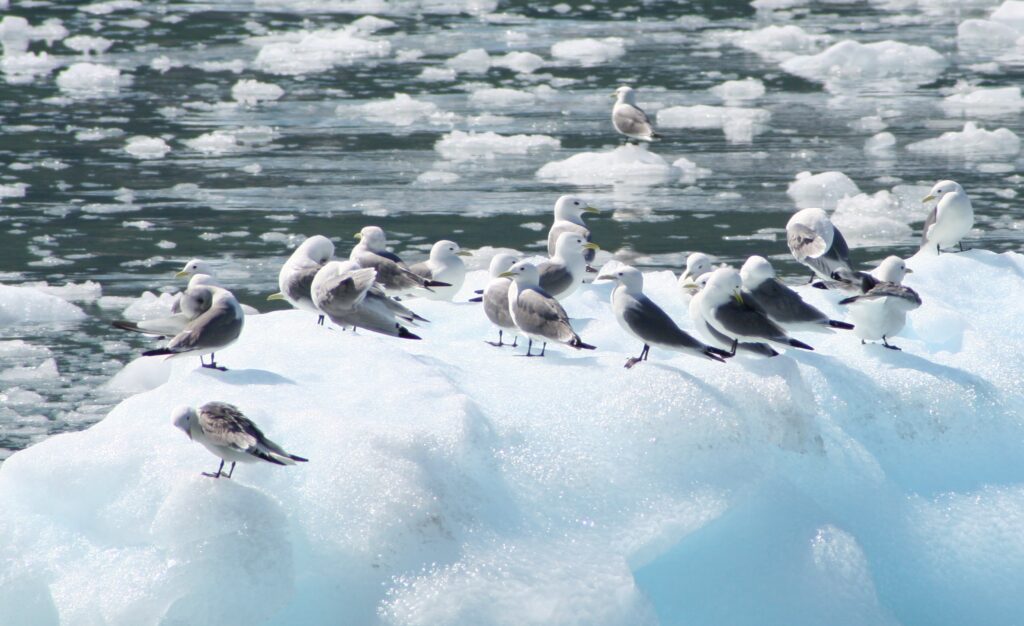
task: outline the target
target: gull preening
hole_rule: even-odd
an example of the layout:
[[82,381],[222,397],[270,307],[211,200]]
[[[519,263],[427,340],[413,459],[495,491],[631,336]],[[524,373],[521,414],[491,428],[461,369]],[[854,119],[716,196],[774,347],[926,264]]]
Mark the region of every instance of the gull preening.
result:
[[218,478],[222,475],[225,462],[231,462],[231,468],[224,476],[231,479],[237,462],[248,463],[262,461],[278,465],[293,465],[297,462],[307,462],[308,459],[288,453],[279,445],[268,439],[259,428],[236,407],[227,403],[214,401],[202,405],[197,410],[190,406],[180,406],[172,411],[172,423],[188,435],[191,440],[199,443],[221,460],[218,470],[214,473],[202,472],[206,476]]
[[646,113],[636,105],[636,92],[630,86],[619,86],[612,95],[617,99],[612,110],[612,120],[615,130],[629,139],[646,142],[658,141],[662,137],[656,133]]
[[668,314],[643,293],[643,274],[638,270],[630,266],[621,266],[612,271],[599,275],[597,280],[610,280],[618,283],[614,288],[611,295],[612,310],[620,326],[630,334],[644,343],[639,357],[630,357],[624,365],[627,369],[642,361],[647,359],[651,345],[722,362],[724,357],[732,356],[723,350],[706,345],[678,327]]
[[334,256],[335,246],[328,238],[321,235],[315,235],[302,242],[289,258],[279,272],[279,292],[269,296],[267,300],[276,300],[283,299],[289,302],[294,308],[319,314],[318,324],[323,324],[324,316],[313,303],[311,292],[312,282],[317,273]]
[[143,320],[136,322],[121,320],[113,321],[112,325],[117,328],[147,335],[163,337],[174,336],[184,330],[187,324],[210,308],[213,296],[213,291],[202,287],[217,286],[211,277],[205,274],[196,274],[190,279],[188,287],[179,294],[172,305],[171,315],[167,317]]
[[424,289],[429,291],[434,287],[449,287],[449,283],[425,278],[415,273],[396,255],[386,249],[387,240],[383,230],[376,226],[367,226],[354,236],[360,241],[352,250],[349,258],[363,268],[371,268],[377,271],[377,280],[389,295],[402,295],[417,289]]
[[[175,274],[176,278],[190,277],[188,286],[205,285],[219,287],[225,287],[216,277],[213,267],[209,262],[198,258],[194,258],[185,263],[182,269]],[[181,305],[182,291],[172,304],[171,313],[176,314],[181,311]],[[259,311],[255,307],[240,303],[246,315],[258,315]]]
[[824,210],[817,208],[806,208],[795,213],[788,222],[786,228],[788,246],[794,258],[812,270],[812,281],[815,275],[828,283],[838,283],[845,286],[859,286],[858,276],[852,269],[849,257],[849,248],[842,234],[833,224]]
[[466,273],[466,267],[461,257],[471,255],[471,253],[460,249],[459,245],[452,241],[442,240],[435,243],[431,249],[428,260],[410,266],[411,271],[426,280],[438,282],[447,284],[435,286],[425,293],[418,295],[433,300],[452,300],[463,285]]
[[[210,304],[208,308],[186,324],[182,330],[171,339],[165,347],[144,352],[142,356],[159,356],[163,355],[172,358],[199,354],[202,367],[224,371],[226,368],[218,366],[215,361],[215,352],[223,349],[235,342],[241,333],[244,323],[244,312],[235,297],[230,291],[217,287],[201,286],[196,290],[210,290]],[[205,354],[210,354],[210,364],[204,363],[203,358]]]
[[743,289],[743,299],[753,306],[760,307],[771,321],[789,330],[801,330],[819,332],[832,332],[836,329],[853,329],[853,324],[831,319],[820,310],[804,301],[798,293],[777,279],[773,267],[764,257],[754,255],[748,258],[740,270]]
[[[591,242],[591,232],[582,219],[584,213],[600,214],[599,210],[578,197],[568,195],[564,195],[559,197],[554,206],[554,220],[549,230],[547,241],[547,247],[548,257],[556,255],[556,244],[561,234],[565,232],[571,232],[582,236],[587,242]],[[596,255],[596,250],[588,250],[585,254],[586,263],[592,263]]]
[[770,320],[762,309],[744,301],[742,294],[742,281],[738,271],[731,268],[720,268],[712,272],[701,294],[700,310],[706,322],[717,331],[731,340],[732,344],[730,352],[734,355],[740,342],[776,344],[785,347],[793,347],[808,350],[814,350],[811,346],[791,337],[779,326]]
[[964,251],[962,240],[974,226],[974,213],[971,200],[960,184],[950,180],[943,180],[936,184],[921,202],[937,201],[925,221],[922,234],[921,250],[934,250],[938,254],[945,248],[958,246],[960,251]]
[[511,316],[509,304],[509,288],[512,282],[511,278],[502,276],[506,272],[517,262],[516,258],[510,254],[502,253],[494,256],[491,260],[489,267],[490,280],[480,297],[471,299],[471,301],[481,301],[486,316],[498,328],[499,336],[497,342],[486,342],[496,347],[501,347],[505,345],[517,346],[518,336],[516,336],[512,344],[504,344],[503,339],[503,331],[507,330],[515,333],[517,328]]
[[560,234],[556,243],[555,252],[548,261],[540,263],[537,267],[540,278],[540,287],[545,291],[560,301],[566,299],[576,291],[580,285],[584,284],[587,271],[586,253],[596,251],[600,249],[598,245],[588,241],[582,236],[576,233],[566,231]]
[[371,268],[362,268],[353,261],[332,261],[324,266],[316,275],[311,286],[312,299],[318,310],[329,317],[336,325],[351,326],[405,339],[421,339],[402,324],[426,320],[410,310],[401,303],[387,296],[381,286],[374,282],[378,272]]
[[850,315],[855,324],[854,332],[863,342],[881,340],[886,349],[901,350],[889,343],[888,339],[902,330],[906,323],[907,313],[919,307],[922,302],[920,296],[912,289],[901,284],[906,274],[913,272],[899,256],[889,256],[870,274],[875,280],[873,285],[862,294],[841,300],[839,304],[850,305]]
[[510,315],[518,330],[528,338],[528,348],[525,356],[532,356],[532,344],[534,340],[544,342],[539,356],[544,356],[547,341],[559,342],[574,348],[593,350],[595,346],[584,343],[572,327],[565,311],[556,299],[542,289],[539,284],[539,272],[532,263],[521,261],[499,276],[512,279],[508,293]]

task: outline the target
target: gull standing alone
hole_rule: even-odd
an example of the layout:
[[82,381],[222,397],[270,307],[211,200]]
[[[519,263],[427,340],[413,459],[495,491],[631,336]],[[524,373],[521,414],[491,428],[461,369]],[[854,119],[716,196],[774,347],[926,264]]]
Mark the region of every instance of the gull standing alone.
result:
[[321,235],[314,235],[304,241],[292,254],[281,269],[279,275],[279,292],[269,296],[268,300],[287,300],[294,308],[319,314],[318,324],[323,324],[324,318],[313,302],[311,294],[312,282],[317,273],[333,257],[335,250],[334,244],[327,238]]
[[[244,313],[237,300],[230,291],[217,287],[202,286],[194,289],[210,291],[210,304],[208,308],[186,324],[184,328],[168,342],[164,348],[144,352],[142,356],[156,356],[165,355],[170,358],[199,354],[201,361],[201,367],[223,370],[227,368],[217,366],[215,360],[215,352],[223,349],[235,342],[241,333],[244,323]],[[210,363],[206,364],[203,360],[204,354],[210,354]]]
[[379,333],[406,339],[421,339],[403,326],[401,322],[427,321],[407,308],[401,303],[387,296],[381,286],[375,283],[377,271],[371,268],[362,268],[352,261],[331,261],[316,274],[311,287],[312,298],[319,311],[328,316],[336,324],[343,326],[353,326]]
[[712,273],[702,292],[701,313],[709,325],[732,341],[732,353],[734,354],[740,342],[766,342],[783,346],[810,350],[814,350],[811,346],[789,337],[783,329],[769,319],[761,309],[743,300],[742,292],[742,281],[738,271],[731,268],[719,268]]
[[[688,309],[690,318],[698,335],[704,339],[708,344],[723,350],[732,350],[733,344],[733,339],[723,334],[710,325],[704,318],[703,309],[703,290],[711,275],[709,271],[698,276],[694,283],[697,291],[690,298]],[[766,343],[754,342],[739,342],[736,346],[736,351],[758,356],[767,357],[777,357],[779,353]]]
[[962,240],[974,225],[974,212],[970,198],[959,184],[950,180],[943,180],[936,184],[921,202],[927,202],[937,199],[936,203],[925,222],[922,235],[921,250],[935,249],[936,253],[940,253],[943,247],[959,246],[959,251],[964,251]]
[[579,336],[572,328],[567,314],[557,300],[545,292],[539,285],[539,272],[533,264],[523,261],[517,263],[499,276],[512,279],[508,294],[510,315],[516,326],[529,340],[526,356],[532,356],[532,342],[536,340],[544,343],[540,355],[544,357],[547,340],[556,341],[577,349],[594,349],[595,347],[584,343]]
[[377,271],[377,280],[389,295],[401,295],[418,288],[429,290],[433,287],[449,287],[448,283],[428,279],[413,273],[407,265],[396,255],[386,249],[386,237],[383,230],[376,226],[367,226],[354,236],[360,241],[352,250],[349,258],[364,268],[371,268]]
[[293,465],[297,462],[307,462],[308,459],[288,453],[280,446],[267,438],[259,428],[233,405],[221,402],[209,402],[195,409],[190,406],[178,406],[172,413],[172,424],[188,435],[190,439],[199,443],[222,461],[216,473],[202,473],[206,476],[218,479],[221,475],[226,461],[231,461],[231,468],[224,476],[230,479],[237,462],[249,463],[263,461],[278,465]]
[[817,208],[806,208],[795,213],[788,222],[786,228],[788,246],[794,258],[812,270],[812,282],[816,275],[825,281],[850,286],[859,286],[859,276],[852,270],[849,257],[849,248],[842,234],[833,224],[824,210]]
[[555,254],[547,261],[543,262],[537,266],[540,278],[540,287],[545,291],[560,301],[566,299],[576,291],[580,285],[584,284],[587,268],[585,253],[600,250],[598,245],[588,241],[580,235],[572,232],[563,232],[558,238],[555,249]]
[[[498,342],[486,342],[496,347],[501,347],[508,344],[503,343],[503,330],[517,331],[516,325],[511,316],[509,304],[509,288],[512,282],[510,278],[501,276],[506,272],[517,262],[516,258],[509,254],[502,253],[494,256],[491,260],[489,268],[490,281],[480,296],[470,300],[476,302],[482,302],[484,311],[488,319],[498,327],[499,335]],[[518,336],[510,346],[517,347]]]
[[[571,232],[582,236],[587,242],[591,242],[591,231],[584,223],[582,217],[584,213],[597,214],[601,211],[576,196],[564,195],[559,197],[554,206],[554,220],[548,234],[547,245],[548,257],[556,255],[556,246],[558,239],[563,232]],[[596,255],[596,250],[587,250],[585,256],[587,263],[592,263]]]
[[804,301],[798,293],[784,284],[776,278],[774,269],[764,257],[754,255],[748,258],[741,268],[740,273],[743,285],[743,299],[760,308],[773,322],[790,330],[802,330],[818,332],[831,332],[835,329],[852,329],[853,325],[840,321],[830,319],[825,313]]
[[639,357],[630,357],[625,364],[625,368],[630,368],[641,361],[647,360],[651,345],[722,362],[730,354],[722,350],[705,345],[684,331],[656,304],[643,293],[643,274],[638,270],[630,266],[621,266],[615,270],[599,275],[597,280],[609,280],[618,282],[611,294],[612,310],[620,326],[630,334],[644,343]]
[[437,286],[421,295],[427,299],[436,300],[452,300],[464,283],[466,272],[465,264],[461,257],[470,256],[469,252],[461,250],[455,242],[447,240],[442,240],[437,242],[432,246],[428,260],[410,266],[410,271],[427,280],[447,283],[447,286]]
[[871,273],[875,280],[873,286],[862,294],[841,300],[839,304],[850,305],[850,315],[855,324],[854,332],[863,342],[881,340],[886,348],[898,350],[901,349],[888,343],[888,338],[900,332],[906,324],[907,313],[919,307],[922,302],[920,296],[912,289],[901,284],[906,274],[913,272],[899,256],[889,256]]
[[636,105],[636,93],[630,86],[619,86],[612,95],[617,99],[612,110],[612,122],[616,131],[630,139],[647,142],[658,141],[661,137],[655,131],[646,113]]

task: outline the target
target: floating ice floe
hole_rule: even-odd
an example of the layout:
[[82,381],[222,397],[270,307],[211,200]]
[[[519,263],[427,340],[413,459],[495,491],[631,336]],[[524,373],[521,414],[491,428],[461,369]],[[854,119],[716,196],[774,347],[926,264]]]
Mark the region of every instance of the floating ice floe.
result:
[[498,0],[254,0],[255,6],[261,10],[293,12],[362,14],[371,13],[382,15],[414,17],[425,14],[444,15],[456,15],[466,13],[475,15],[492,13],[498,6]]
[[808,170],[797,174],[796,179],[787,187],[787,193],[799,209],[815,207],[831,210],[835,208],[841,199],[859,194],[860,190],[856,183],[842,172],[836,171],[829,171],[812,175]]
[[483,87],[472,92],[469,97],[469,102],[479,108],[511,108],[528,106],[534,104],[537,98],[535,94],[529,91],[506,88]]
[[58,75],[56,81],[59,88],[67,94],[77,97],[99,97],[116,94],[123,82],[126,82],[128,77],[122,77],[120,71],[116,68],[104,65],[85,62],[81,62],[73,64]]
[[491,58],[487,51],[481,48],[477,48],[462,52],[445,61],[445,65],[450,69],[460,73],[481,74],[486,73],[491,66]]
[[864,148],[865,152],[877,156],[893,155],[896,145],[896,140],[894,135],[889,132],[881,132],[874,135],[865,141]]
[[435,170],[429,170],[418,175],[415,181],[416,184],[428,186],[439,185],[447,185],[452,184],[460,180],[460,176],[455,172]]
[[853,247],[868,245],[891,245],[915,241],[910,223],[924,222],[929,209],[919,201],[930,190],[929,186],[899,185],[890,190],[882,190],[872,194],[859,193],[840,198],[830,219],[844,235],[849,245]]
[[434,103],[416,99],[404,93],[396,93],[392,99],[372,101],[356,107],[345,105],[339,105],[336,110],[337,115],[348,115],[353,109],[369,121],[396,126],[409,126],[421,120],[443,122],[448,122],[452,121],[449,116],[440,111]]
[[56,322],[71,322],[85,319],[85,314],[80,308],[60,297],[46,293],[36,288],[5,285],[0,285],[0,325],[35,325]]
[[762,81],[758,79],[749,77],[741,80],[730,80],[715,86],[709,89],[712,94],[724,101],[728,104],[732,104],[755,100],[761,97],[765,94],[765,87]]
[[[421,343],[323,330],[300,311],[255,316],[224,357],[232,371],[200,372],[194,362],[172,361],[165,384],[124,401],[88,431],[60,434],[9,457],[0,472],[0,614],[21,624],[293,624],[328,616],[338,624],[424,625],[583,624],[590,626],[652,626],[682,615],[693,624],[882,625],[1014,624],[1024,608],[1018,582],[1024,563],[1019,529],[1024,513],[1019,464],[1024,442],[1020,302],[1024,295],[1024,257],[977,251],[912,259],[907,283],[924,299],[897,340],[903,353],[862,345],[847,333],[805,336],[816,352],[721,364],[652,349],[651,361],[626,372],[621,365],[641,344],[618,327],[608,304],[609,286],[584,286],[565,306],[597,351],[583,355],[553,348],[545,359],[521,359],[482,343],[492,331],[480,308],[416,300],[417,312],[432,320]],[[172,407],[214,400],[236,403],[272,439],[311,460],[304,467],[239,466],[231,480],[201,477],[215,459],[169,424]],[[690,328],[674,275],[665,271],[644,273],[645,292],[685,328]],[[800,295],[831,315],[843,315],[835,294],[797,285]],[[462,294],[486,285],[484,272],[472,272]],[[136,372],[131,384],[149,388],[162,377]]]
[[63,39],[62,44],[70,49],[88,56],[92,54],[101,54],[107,51],[111,47],[113,42],[106,38],[98,36],[77,35]]
[[551,48],[551,54],[554,59],[564,63],[568,62],[586,67],[599,65],[618,58],[624,55],[626,51],[626,43],[624,39],[617,37],[608,37],[603,39],[587,38],[565,40],[555,43]]
[[163,158],[171,149],[163,139],[158,137],[140,136],[134,136],[129,138],[125,146],[125,151],[137,158],[144,159],[156,159]]
[[5,198],[20,198],[25,197],[27,189],[29,185],[25,183],[19,183],[0,184],[0,203]]
[[688,184],[703,176],[709,175],[710,171],[699,167],[687,159],[681,158],[671,165],[662,157],[648,150],[646,146],[628,144],[606,152],[582,152],[563,160],[549,162],[538,170],[537,177],[545,181],[579,185],[603,185],[648,186],[681,182]]
[[443,136],[435,145],[435,150],[446,159],[456,161],[477,159],[481,157],[490,159],[498,155],[520,155],[544,149],[556,149],[560,147],[560,140],[546,135],[502,135],[492,132],[467,132],[456,130]]
[[119,11],[138,8],[142,6],[140,0],[104,0],[106,1],[97,2],[77,7],[77,10],[94,15],[107,15]]
[[962,116],[997,117],[1018,114],[1024,106],[1020,87],[1016,86],[994,88],[974,87],[964,86],[955,93],[943,99],[941,106],[948,116]]
[[1020,152],[1020,139],[1014,132],[1006,128],[1001,128],[991,131],[979,127],[973,122],[966,122],[961,131],[949,131],[936,138],[928,139],[909,144],[906,148],[912,152],[930,155],[973,157],[1014,157]]
[[723,130],[727,140],[732,143],[750,143],[754,137],[766,131],[771,115],[768,110],[756,108],[722,107],[702,105],[674,106],[658,111],[656,127],[660,128],[719,129]]
[[772,25],[764,28],[746,31],[730,31],[724,35],[712,31],[709,36],[720,38],[724,36],[726,40],[739,47],[774,61],[782,61],[800,54],[805,55],[815,53],[832,40],[829,35],[812,34],[795,25],[782,26]]
[[322,72],[338,65],[350,64],[360,59],[384,57],[390,54],[391,46],[388,41],[354,34],[357,30],[348,28],[293,32],[255,37],[245,40],[251,45],[261,45],[254,62],[255,67],[269,73],[281,75],[299,75]]
[[284,90],[280,86],[270,83],[262,82],[251,79],[241,79],[232,86],[232,97],[238,102],[251,105],[261,102],[277,100],[284,95]]
[[904,89],[933,81],[940,75],[947,65],[945,58],[934,50],[926,46],[911,45],[889,40],[864,44],[851,40],[844,40],[815,55],[795,56],[783,62],[780,66],[787,72],[815,82],[823,83],[828,91],[844,91],[867,83],[894,89]]

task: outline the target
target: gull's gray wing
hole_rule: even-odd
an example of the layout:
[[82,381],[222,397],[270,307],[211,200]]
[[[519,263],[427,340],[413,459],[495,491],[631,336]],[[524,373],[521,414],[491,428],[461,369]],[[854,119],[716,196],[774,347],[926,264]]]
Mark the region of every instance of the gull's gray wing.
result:
[[184,330],[173,338],[167,345],[167,349],[174,353],[197,351],[203,350],[214,351],[231,343],[240,335],[244,321],[244,316],[227,302],[222,301],[213,305],[205,312],[187,324]]
[[724,329],[738,336],[753,337],[775,342],[788,343],[790,339],[781,328],[770,320],[762,313],[749,305],[749,303],[741,303],[731,298],[729,301],[715,308],[713,314],[716,320]]
[[200,406],[197,412],[199,423],[203,432],[209,441],[218,446],[231,448],[244,452],[248,452],[255,448],[264,436],[258,427],[250,420],[244,416],[238,408],[231,404],[220,402],[210,402]]
[[511,281],[508,279],[500,279],[489,284],[483,295],[483,307],[486,315],[491,322],[500,327],[505,328],[514,328],[515,324],[511,317],[509,310],[508,292]]
[[287,278],[283,287],[282,291],[291,301],[303,301],[308,302],[312,307],[312,302],[311,289],[313,280],[318,272],[324,265],[321,264],[304,267],[292,272]]
[[794,258],[801,263],[806,263],[808,258],[818,258],[827,251],[826,241],[814,230],[802,224],[797,223],[790,226],[787,230],[787,244]]
[[433,280],[432,271],[427,262],[423,261],[424,262],[417,263],[409,267],[409,271],[427,280]]
[[540,277],[539,283],[542,289],[549,294],[553,296],[557,296],[571,288],[574,282],[574,279],[571,273],[565,265],[555,263],[548,261],[538,265],[538,270]]
[[645,342],[651,344],[669,346],[695,350],[703,352],[708,347],[684,331],[656,304],[644,295],[634,298],[626,305],[623,315],[624,320],[631,330]]
[[[765,357],[773,357],[779,354],[776,350],[766,343],[740,342],[737,345],[737,352],[741,351]],[[705,321],[702,320],[705,329],[721,347],[728,349],[732,343],[732,339],[723,334]]]
[[525,332],[543,336],[561,342],[568,342],[579,338],[571,327],[567,314],[557,300],[540,290],[532,288],[520,289],[517,300],[511,305],[515,306],[517,325]]
[[318,298],[319,308],[327,313],[341,309],[350,309],[355,306],[366,297],[366,293],[372,284],[376,273],[374,269],[364,268],[340,276],[336,276],[318,286]]
[[769,279],[764,281],[755,289],[749,292],[771,320],[779,324],[794,323],[818,323],[827,324],[829,320],[828,316],[813,306],[807,303],[793,290],[776,279]]
[[655,132],[646,113],[638,107],[628,104],[624,104],[614,107],[613,114],[613,123],[616,129],[621,133],[628,136],[653,136]]
[[879,282],[866,293],[841,300],[839,304],[849,304],[855,302],[867,300],[877,300],[883,298],[893,298],[899,300],[909,309],[914,309],[918,307],[922,304],[922,300],[915,290],[905,286],[889,282]]
[[413,273],[399,261],[397,262],[379,253],[373,252],[362,252],[356,260],[361,267],[377,269],[377,280],[385,289],[393,291],[407,291],[419,287],[426,287],[426,279]]

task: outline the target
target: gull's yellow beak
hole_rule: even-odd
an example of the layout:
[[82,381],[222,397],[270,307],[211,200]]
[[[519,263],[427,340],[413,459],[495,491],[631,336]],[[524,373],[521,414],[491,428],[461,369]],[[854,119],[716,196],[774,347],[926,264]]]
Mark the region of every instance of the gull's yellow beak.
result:
[[472,253],[468,251],[461,250],[455,253],[459,256],[464,256],[469,257],[467,256],[472,256]]
[[184,270],[181,270],[175,274],[175,278],[183,278],[189,276],[188,272]]
[[282,300],[286,299],[283,293],[279,292],[277,292],[267,297],[268,302],[269,301]]
[[583,244],[582,248],[587,250],[591,250],[598,251],[601,249],[599,245],[595,243],[591,242],[586,242],[588,243]]
[[589,205],[585,207],[584,207],[583,211],[589,213],[599,214],[600,213],[600,209]]
[[935,199],[935,196],[932,194],[928,195],[922,199],[922,202],[928,202]]
[[515,273],[510,271],[506,271],[498,275],[498,277],[507,278],[511,278],[515,277]]
[[362,238],[362,233],[358,232],[354,234],[354,238],[358,240],[361,240]]
[[595,282],[600,281],[614,281],[618,279],[618,277],[614,275],[602,274],[595,278]]
[[691,281],[692,282],[684,283],[682,286],[683,288],[688,289],[699,289],[699,287],[695,282]]
[[910,274],[910,273],[914,273],[912,269],[908,267],[905,268],[905,273]]
[[613,98],[617,98],[617,94],[616,92],[612,92],[609,97]]
[[733,298],[740,304],[744,304],[742,293],[738,290],[734,291]]

